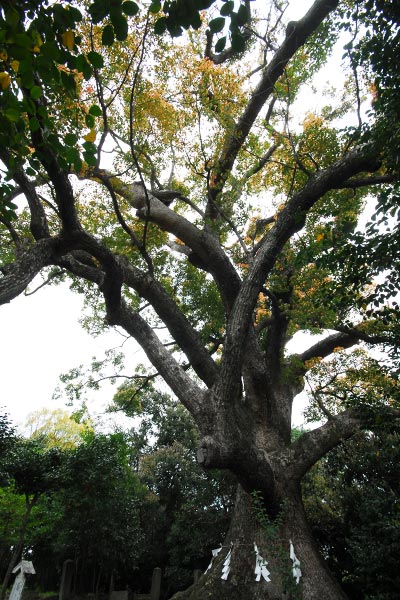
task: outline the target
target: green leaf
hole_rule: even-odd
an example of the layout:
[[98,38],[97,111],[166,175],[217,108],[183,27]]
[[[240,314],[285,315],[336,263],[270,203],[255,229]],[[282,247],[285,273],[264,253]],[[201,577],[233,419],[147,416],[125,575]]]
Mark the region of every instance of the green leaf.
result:
[[34,86],[33,71],[25,71],[25,72],[21,74],[21,82],[22,86],[28,89],[32,88]]
[[77,57],[76,66],[77,70],[81,72],[84,76],[85,80],[89,80],[93,73],[93,72],[92,68],[89,63],[85,55],[82,54]]
[[106,0],[95,0],[91,6],[89,7],[89,11],[92,18],[94,24],[101,22],[104,18],[108,16],[109,12],[109,2]]
[[48,57],[49,59],[57,61],[60,60],[60,53],[59,49],[55,43],[51,42],[45,42],[40,48],[40,55],[43,56]]
[[83,154],[84,159],[87,164],[91,166],[96,166],[97,164],[97,158],[93,153],[86,151]]
[[92,154],[94,154],[96,151],[96,147],[94,143],[92,142],[85,141],[82,145],[85,150],[86,151]]
[[65,157],[66,159],[69,164],[73,164],[80,158],[79,153],[79,152],[76,148],[70,147],[66,149]]
[[217,53],[221,52],[225,49],[226,43],[226,36],[225,36],[221,38],[220,38],[215,45],[215,52]]
[[66,73],[65,71],[61,71],[61,76],[62,84],[64,88],[67,92],[71,92],[70,95],[71,95],[75,92],[76,88],[76,84],[75,80],[74,75],[70,73]]
[[102,116],[102,112],[101,108],[97,105],[92,105],[89,110],[89,114],[90,114],[96,117]]
[[11,10],[6,11],[5,16],[6,23],[12,27],[10,28],[14,28],[18,25],[19,21],[19,15],[18,11],[13,8],[9,9]]
[[20,117],[20,113],[18,109],[13,108],[9,108],[5,110],[4,113],[8,120],[12,122],[16,122],[18,121]]
[[10,56],[11,54],[14,59],[21,61],[26,59],[31,56],[30,50],[24,47],[21,47],[16,45],[12,45],[10,49]]
[[41,97],[42,93],[42,91],[40,87],[36,85],[34,85],[30,90],[30,95],[33,100],[37,100]]
[[15,43],[19,46],[26,47],[24,48],[29,48],[31,47],[33,42],[30,36],[25,33],[19,33],[15,35]]
[[114,34],[114,29],[112,25],[108,24],[104,29],[102,33],[102,44],[107,46],[111,46],[114,42],[115,37]]
[[243,4],[241,4],[238,10],[237,15],[237,24],[238,26],[242,26],[247,23],[248,19],[248,12],[246,6]]
[[36,117],[32,117],[29,121],[29,124],[31,132],[34,132],[39,130],[40,129],[40,125],[39,121]]
[[43,82],[43,83],[51,85],[54,83],[59,83],[61,78],[61,74],[65,71],[59,71],[53,61],[47,57],[43,56],[39,56],[36,61],[36,68]]
[[232,49],[236,52],[241,52],[245,51],[246,41],[243,35],[239,33],[233,33],[231,37],[231,43]]
[[24,107],[24,108],[28,114],[33,115],[36,113],[36,107],[34,103],[31,98],[25,97],[22,102]]
[[74,166],[75,172],[79,173],[80,172],[82,168],[82,164],[83,164],[80,156],[78,156],[76,160],[73,162]]
[[64,138],[64,143],[69,146],[73,146],[76,144],[78,140],[78,136],[76,134],[68,133],[67,133]]
[[160,17],[156,22],[154,26],[154,31],[157,35],[161,35],[166,31],[167,27],[167,21],[166,17]]
[[124,41],[128,34],[128,23],[126,17],[118,10],[116,9],[110,13],[110,16],[112,24],[113,25],[116,39],[120,41]]
[[85,122],[86,124],[90,129],[94,127],[95,121],[95,119],[93,115],[91,114],[86,114],[85,117]]
[[215,0],[194,0],[195,6],[197,10],[204,10],[208,8],[213,4]]
[[221,8],[220,13],[220,14],[224,16],[228,16],[229,15],[233,12],[234,6],[234,1],[230,0],[226,2],[225,3]]
[[202,26],[202,21],[200,15],[196,10],[195,12],[188,16],[188,17],[184,25],[184,26],[187,30],[190,26],[194,29],[198,29]]
[[167,24],[167,28],[169,32],[172,37],[178,37],[182,35],[183,29],[178,24],[174,23],[172,23],[168,21]]
[[103,67],[104,66],[104,62],[103,58],[99,53],[94,51],[90,51],[89,53],[88,51],[87,57],[89,61],[94,68],[99,69]]
[[161,4],[160,0],[153,0],[149,8],[149,12],[153,13],[154,14],[158,13],[161,9]]
[[122,3],[122,10],[126,15],[130,16],[134,16],[138,13],[139,9],[138,5],[134,2],[129,0]]
[[217,33],[221,31],[224,28],[225,24],[225,18],[221,17],[219,17],[214,19],[209,22],[209,28],[212,34],[213,33]]
[[69,4],[68,11],[69,9],[69,14],[73,22],[78,22],[82,21],[82,14],[79,9],[70,5]]

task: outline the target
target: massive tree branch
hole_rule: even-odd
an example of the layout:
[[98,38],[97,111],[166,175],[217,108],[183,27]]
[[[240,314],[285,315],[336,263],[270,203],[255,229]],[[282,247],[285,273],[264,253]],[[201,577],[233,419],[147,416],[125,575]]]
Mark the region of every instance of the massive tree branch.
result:
[[393,183],[397,179],[395,175],[389,174],[379,175],[368,177],[353,178],[346,181],[338,185],[336,189],[356,189],[362,187],[367,187],[375,185],[380,185]]
[[[241,284],[240,279],[234,267],[222,249],[217,239],[212,234],[205,231],[201,231],[187,219],[170,209],[148,191],[149,207],[141,184],[128,184],[118,183],[115,188],[115,192],[127,199],[137,210],[137,217],[156,223],[160,228],[173,234],[191,248],[194,255],[190,261],[196,264],[196,257],[206,271],[212,274],[220,291],[226,311],[230,310]],[[116,180],[109,178],[110,183],[116,184]]]
[[109,317],[111,324],[121,326],[138,342],[145,352],[150,361],[179,399],[195,418],[201,416],[206,392],[196,385],[161,342],[152,329],[140,315],[129,308],[122,300],[120,305]]
[[[199,335],[162,286],[149,273],[144,273],[129,263],[125,257],[116,255],[113,259],[116,265],[111,262],[110,278],[114,278],[117,271],[117,278],[133,289],[150,303],[160,318],[166,325],[175,341],[186,355],[192,367],[209,388],[215,380],[218,370],[214,362],[201,341]],[[56,263],[73,273],[97,284],[102,291],[105,287],[106,274],[91,261],[92,254],[104,263],[103,253],[99,251],[99,244],[92,239],[90,245],[85,241],[85,251],[91,250],[89,255],[75,250]],[[111,307],[111,314],[116,309]],[[109,263],[111,257],[107,255]],[[114,293],[118,293],[118,287]]]
[[59,239],[46,239],[38,242],[30,249],[22,253],[18,259],[13,264],[4,265],[1,269],[4,274],[0,279],[0,305],[9,302],[25,290],[28,285],[43,268],[53,263],[54,259],[55,251],[59,243]]
[[[332,353],[334,349],[339,347],[344,348],[348,348],[358,343],[360,338],[356,334],[344,333],[338,333],[329,336],[313,345],[297,357],[303,364],[312,359],[319,357],[324,358]],[[304,373],[307,369],[304,365]]]
[[[54,188],[59,213],[64,231],[68,233],[82,229],[76,212],[74,192],[69,177],[68,172],[65,171],[60,164],[56,154],[50,144],[46,141],[42,127],[40,127],[36,130],[31,132],[32,140],[39,158]],[[41,108],[41,104],[46,104],[46,100],[42,97],[37,103],[38,109]]]
[[302,478],[307,471],[324,455],[339,444],[353,435],[360,429],[362,422],[360,416],[360,411],[352,408],[347,410],[336,416],[323,425],[318,428],[303,434],[292,446],[294,458],[291,468],[291,474],[298,482]]
[[[39,184],[37,181],[30,181],[22,169],[14,169],[13,174],[13,178],[19,186],[19,192],[24,194],[28,203],[30,211],[30,230],[33,236],[36,240],[44,238],[49,236],[49,232],[46,215],[37,193],[36,188]],[[0,149],[0,158],[8,167],[10,159],[10,153],[5,149]]]
[[[374,345],[381,344],[390,344],[394,342],[388,335],[376,334],[370,334],[365,331],[361,330],[358,325],[352,328],[344,326],[336,326],[336,329],[341,332],[345,335],[357,337],[359,341]],[[368,321],[359,325],[365,326],[368,325]]]
[[218,370],[216,365],[201,341],[197,332],[166,291],[154,278],[131,265],[120,256],[119,261],[123,269],[124,282],[150,303],[160,318],[166,325],[173,338],[186,355],[192,367],[205,384],[209,387],[214,383]]
[[206,214],[213,218],[217,217],[219,212],[215,210],[216,198],[223,188],[238,154],[246,139],[255,121],[266,101],[273,92],[275,84],[284,71],[284,69],[297,50],[304,44],[330,12],[336,9],[339,0],[317,0],[301,20],[291,23],[291,30],[264,71],[262,77],[239,120],[227,137],[222,151],[211,178],[212,184],[209,191],[209,201]]
[[[293,460],[290,476],[299,481],[310,468],[323,456],[339,444],[353,435],[361,428],[371,426],[371,415],[362,416],[360,408],[351,408],[333,417],[333,418],[326,423],[318,428],[303,434],[297,441],[292,444]],[[400,410],[391,407],[383,406],[379,410],[382,415],[392,418],[400,419]]]
[[241,362],[247,333],[252,318],[252,314],[258,295],[280,252],[285,244],[295,232],[299,231],[304,226],[306,218],[308,212],[319,199],[339,182],[347,180],[351,176],[364,171],[374,170],[378,167],[376,159],[372,155],[372,148],[365,145],[354,150],[326,169],[315,174],[298,193],[293,196],[278,215],[275,224],[267,233],[263,243],[249,268],[248,276],[243,283],[230,316],[220,373],[218,394],[227,399],[237,390]]
[[[372,335],[360,330],[356,327],[352,328],[346,327],[336,326],[336,328],[339,332],[319,341],[299,355],[297,357],[303,364],[312,359],[318,357],[324,358],[328,356],[333,352],[335,348],[349,348],[362,341],[371,344],[382,344],[391,342],[390,338],[386,335]],[[308,370],[304,364],[304,373]]]

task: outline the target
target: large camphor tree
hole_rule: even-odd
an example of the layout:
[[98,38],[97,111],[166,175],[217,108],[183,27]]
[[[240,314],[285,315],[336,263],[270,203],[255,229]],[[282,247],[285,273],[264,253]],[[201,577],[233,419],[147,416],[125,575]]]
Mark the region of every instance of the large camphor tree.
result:
[[[396,297],[398,282],[397,196],[399,8],[387,2],[316,0],[298,21],[285,22],[285,2],[188,1],[139,3],[128,1],[60,2],[10,0],[2,2],[0,18],[1,304],[20,295],[39,273],[47,283],[68,277],[92,309],[90,328],[119,327],[140,344],[152,366],[119,394],[120,401],[136,402],[146,382],[161,378],[193,416],[203,436],[197,458],[204,468],[229,469],[238,479],[236,507],[227,538],[206,574],[179,598],[204,599],[274,598],[337,599],[346,597],[325,566],[306,522],[300,491],[302,478],[317,460],[361,428],[374,428],[387,418],[397,419],[398,382],[394,363],[399,335]],[[342,47],[348,76],[328,105],[313,113],[315,101],[301,91],[326,62],[337,40]],[[307,386],[311,393],[311,411],[323,424],[292,439],[291,420],[293,399]],[[365,235],[356,227],[367,194],[378,194],[376,218]],[[301,351],[290,354],[285,347],[298,331],[323,334]],[[360,346],[385,346],[385,365],[367,356]]]

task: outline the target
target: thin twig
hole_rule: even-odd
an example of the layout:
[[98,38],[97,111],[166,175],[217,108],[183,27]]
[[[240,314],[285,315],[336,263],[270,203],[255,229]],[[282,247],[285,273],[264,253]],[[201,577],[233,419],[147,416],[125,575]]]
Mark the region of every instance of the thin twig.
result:
[[57,277],[61,277],[63,275],[63,271],[56,271],[54,272],[49,274],[49,275],[46,280],[31,292],[29,292],[25,290],[24,294],[26,297],[34,294],[47,285],[49,285],[52,281],[54,279]]
[[320,397],[320,392],[316,391],[314,391],[308,377],[306,374],[305,378],[310,390],[312,396],[316,402],[322,413],[326,416],[328,420],[333,420],[334,416],[326,407],[322,401]]

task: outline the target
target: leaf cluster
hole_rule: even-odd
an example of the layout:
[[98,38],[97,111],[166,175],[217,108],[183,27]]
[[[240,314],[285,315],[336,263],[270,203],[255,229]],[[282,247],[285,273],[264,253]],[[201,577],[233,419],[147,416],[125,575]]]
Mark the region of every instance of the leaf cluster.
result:
[[363,432],[343,444],[318,463],[307,476],[303,485],[303,497],[307,514],[318,542],[331,569],[341,582],[347,594],[353,598],[366,597],[376,600],[392,600],[397,596],[400,584],[396,562],[393,552],[399,542],[398,513],[400,500],[397,471],[399,445],[398,432],[391,423],[379,432]]

